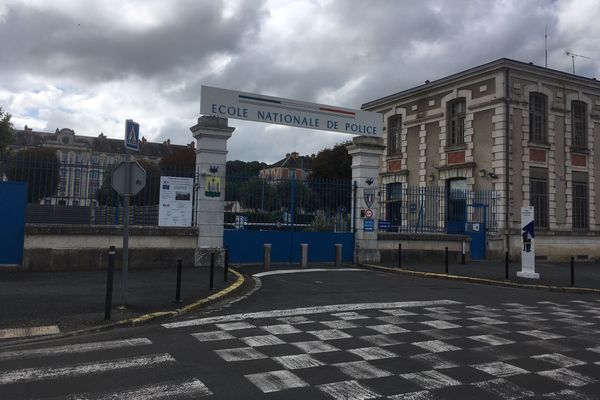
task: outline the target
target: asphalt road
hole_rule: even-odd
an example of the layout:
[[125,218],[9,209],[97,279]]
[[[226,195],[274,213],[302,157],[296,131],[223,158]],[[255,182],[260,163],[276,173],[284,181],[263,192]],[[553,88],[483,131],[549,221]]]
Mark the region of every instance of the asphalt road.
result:
[[263,276],[260,290],[227,306],[160,325],[156,324],[34,344],[20,347],[0,347],[0,399],[158,399],[162,398],[227,399],[506,399],[510,398],[597,399],[600,395],[600,300],[597,296],[557,293],[434,280],[368,271],[354,272],[318,272]]

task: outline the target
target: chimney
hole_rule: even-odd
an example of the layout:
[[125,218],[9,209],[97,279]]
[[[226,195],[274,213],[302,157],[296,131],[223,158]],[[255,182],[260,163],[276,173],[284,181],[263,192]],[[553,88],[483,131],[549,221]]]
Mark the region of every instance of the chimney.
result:
[[170,145],[170,139],[167,139],[166,144],[168,148]]
[[292,152],[291,155],[292,159],[298,159],[299,153],[295,152]]
[[147,142],[146,138],[144,137],[146,136],[142,136],[141,143],[143,145]]
[[289,158],[290,157],[290,153],[286,153],[286,156],[284,157]]
[[24,130],[25,131],[31,131],[34,129],[27,127],[29,126],[25,125]]

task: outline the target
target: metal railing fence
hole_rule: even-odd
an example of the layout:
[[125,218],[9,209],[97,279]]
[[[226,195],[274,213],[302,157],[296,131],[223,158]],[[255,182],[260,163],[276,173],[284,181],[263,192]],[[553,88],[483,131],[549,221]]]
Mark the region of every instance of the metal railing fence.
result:
[[310,178],[306,180],[288,179],[275,179],[259,177],[237,176],[227,176],[225,214],[224,229],[306,231],[351,232],[351,207],[352,185],[350,180]]
[[494,191],[469,191],[455,190],[449,191],[443,187],[428,187],[408,186],[399,182],[381,186],[379,193],[379,220],[390,221],[391,231],[398,232],[431,233],[447,233],[452,230],[452,225],[460,224],[464,227],[464,222],[486,222],[488,232],[498,232],[499,226],[498,217],[500,194]]
[[[28,183],[28,202],[26,219],[27,223],[105,225],[118,225],[123,223],[123,201],[111,187],[111,174],[118,163],[102,161],[91,162],[68,162],[60,161],[51,153],[37,152],[39,153],[16,153],[0,158],[0,180],[22,181]],[[130,199],[130,223],[136,225],[158,225],[158,209],[160,190],[160,176],[194,177],[196,167],[184,166],[171,166],[161,168],[157,163],[143,159],[138,161],[146,171],[146,187]]]

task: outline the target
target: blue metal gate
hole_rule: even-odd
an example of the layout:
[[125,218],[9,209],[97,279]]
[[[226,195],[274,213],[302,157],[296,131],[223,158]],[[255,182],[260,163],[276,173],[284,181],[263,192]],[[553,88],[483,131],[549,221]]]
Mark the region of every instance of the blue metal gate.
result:
[[352,262],[354,249],[354,235],[351,230],[351,204],[352,186],[350,180],[314,179],[300,180],[292,175],[292,179],[275,179],[271,177],[245,177],[227,176],[226,191],[224,244],[230,248],[230,261],[244,263],[257,263],[262,261],[264,244],[269,242],[272,246],[271,261],[276,262],[294,263],[300,262],[302,242],[308,244],[308,260],[312,262],[335,262],[335,244],[342,244],[342,259],[346,262]]
[[0,264],[16,265],[20,265],[22,261],[24,241],[24,232],[27,201],[27,184],[23,182],[0,182],[0,221],[3,221],[0,225]]
[[474,203],[468,205],[470,219],[465,223],[465,233],[471,238],[471,242],[470,246],[471,250],[471,258],[474,260],[486,260],[486,247],[487,225],[487,210],[488,206],[484,204]]

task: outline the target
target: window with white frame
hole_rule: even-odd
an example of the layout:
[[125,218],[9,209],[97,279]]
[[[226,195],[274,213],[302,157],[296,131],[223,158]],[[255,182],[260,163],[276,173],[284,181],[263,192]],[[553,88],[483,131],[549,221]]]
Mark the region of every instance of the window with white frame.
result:
[[572,138],[572,147],[574,148],[583,149],[587,147],[587,103],[580,101],[571,101],[571,116]]
[[546,144],[547,142],[547,96],[541,93],[534,92],[530,93],[529,110],[529,128],[530,142]]
[[541,228],[549,228],[549,207],[548,172],[546,169],[538,168],[530,168],[530,205],[534,207],[535,219],[535,226]]
[[459,145],[464,143],[465,126],[466,108],[466,101],[463,97],[448,103],[448,118],[447,127],[448,131],[447,136],[448,146]]
[[573,217],[572,221],[573,225],[573,229],[589,229],[589,206],[588,177],[587,173],[579,172],[574,172],[572,178],[572,205]]
[[387,151],[388,155],[400,155],[401,151],[401,142],[402,120],[402,115],[395,115],[388,118],[387,131]]

